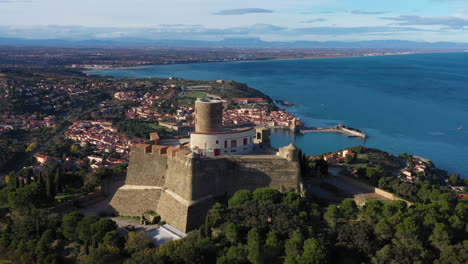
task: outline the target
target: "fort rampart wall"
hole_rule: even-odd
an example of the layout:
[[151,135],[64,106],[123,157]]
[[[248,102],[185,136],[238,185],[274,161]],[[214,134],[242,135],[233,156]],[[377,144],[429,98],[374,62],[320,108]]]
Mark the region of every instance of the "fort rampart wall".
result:
[[159,213],[164,220],[184,232],[195,228],[202,224],[207,212],[214,202],[214,198],[226,195],[231,195],[236,191],[242,189],[253,189],[261,187],[271,187],[299,191],[301,178],[300,173],[300,164],[296,161],[292,161],[276,155],[255,155],[241,156],[201,157],[186,150],[162,146],[141,144],[134,147],[132,151],[125,185],[119,188],[113,197],[110,204],[119,215],[137,216],[142,214],[147,210],[153,210]]

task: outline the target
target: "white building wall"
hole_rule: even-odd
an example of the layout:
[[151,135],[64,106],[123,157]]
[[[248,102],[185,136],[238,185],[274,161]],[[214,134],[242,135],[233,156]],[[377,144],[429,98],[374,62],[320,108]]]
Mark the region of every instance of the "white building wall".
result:
[[[193,152],[208,156],[214,156],[215,149],[220,149],[220,155],[241,155],[251,153],[253,150],[255,132],[254,128],[250,130],[241,132],[224,133],[210,134],[195,133],[191,134],[190,139],[190,145]],[[245,138],[248,144],[244,145],[244,140]],[[237,144],[232,144],[234,140]]]

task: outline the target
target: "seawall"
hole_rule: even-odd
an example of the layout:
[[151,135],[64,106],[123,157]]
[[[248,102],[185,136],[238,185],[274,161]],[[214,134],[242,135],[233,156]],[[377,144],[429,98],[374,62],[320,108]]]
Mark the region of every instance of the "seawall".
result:
[[345,134],[349,136],[362,138],[363,139],[367,139],[367,135],[363,132],[360,131],[356,129],[349,128],[342,126],[336,126],[332,127],[305,127],[299,130],[299,132],[303,134],[307,133],[318,132],[329,132],[340,133]]

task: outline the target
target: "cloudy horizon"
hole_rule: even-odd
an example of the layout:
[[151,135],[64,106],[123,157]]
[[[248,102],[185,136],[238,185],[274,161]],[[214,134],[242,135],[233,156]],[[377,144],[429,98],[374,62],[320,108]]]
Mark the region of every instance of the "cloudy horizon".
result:
[[257,0],[253,8],[251,1],[239,0],[234,3],[225,1],[205,0],[194,1],[184,0],[174,0],[170,2],[139,0],[130,1],[126,0],[75,1],[65,0],[0,0],[0,7],[3,11],[0,20],[0,36],[10,38],[51,39],[72,39],[76,40],[126,38],[154,39],[211,40],[221,40],[227,38],[257,38],[268,41],[353,41],[393,39],[432,42],[442,41],[459,42],[468,42],[468,0],[420,0],[404,1],[400,0],[388,1],[357,0],[352,2],[343,0],[310,0],[276,1]]

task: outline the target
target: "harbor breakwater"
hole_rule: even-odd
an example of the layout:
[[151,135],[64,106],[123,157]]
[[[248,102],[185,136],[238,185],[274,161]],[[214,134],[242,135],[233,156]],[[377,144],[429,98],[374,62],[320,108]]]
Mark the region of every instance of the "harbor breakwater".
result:
[[341,124],[333,127],[304,127],[300,129],[299,128],[299,132],[303,134],[307,133],[316,132],[328,132],[341,133],[347,135],[351,137],[358,137],[363,139],[367,139],[367,135],[363,132],[358,129],[345,126]]

